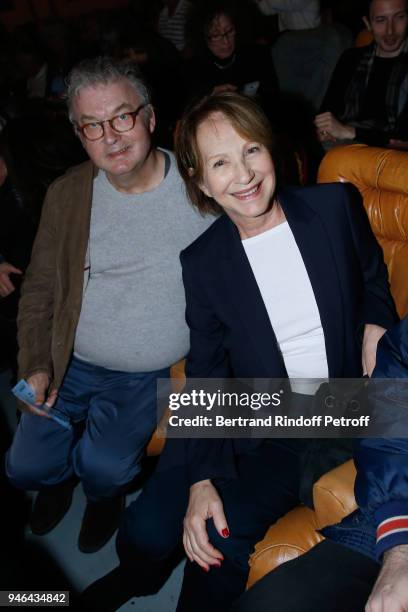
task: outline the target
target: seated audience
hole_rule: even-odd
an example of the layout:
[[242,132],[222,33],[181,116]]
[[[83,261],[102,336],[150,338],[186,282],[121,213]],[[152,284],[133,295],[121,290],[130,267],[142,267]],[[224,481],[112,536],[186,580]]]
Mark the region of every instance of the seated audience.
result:
[[186,46],[186,25],[189,12],[191,9],[191,3],[187,0],[165,0],[164,5],[159,15],[158,24],[158,33],[163,37],[168,40],[176,47],[178,51],[182,52]]
[[24,114],[9,120],[0,137],[0,257],[4,258],[0,266],[0,311],[0,328],[2,341],[0,345],[0,362],[10,367],[16,376],[17,339],[16,319],[22,275],[29,263],[33,243],[40,217],[42,204],[45,193],[51,182],[73,164],[81,161],[83,156],[67,120],[53,117],[35,104],[32,108],[27,107]]
[[326,95],[321,107],[322,112],[316,116],[315,121],[318,137],[323,144],[329,147],[335,144],[355,141],[377,146],[388,146],[396,148],[408,148],[408,46],[407,33],[408,27],[407,0],[370,0],[364,20],[367,27],[373,34],[374,42],[367,47],[355,48],[346,51],[339,60],[333,75]]
[[254,44],[243,44],[240,38],[241,34],[241,29],[236,9],[231,2],[217,0],[203,3],[192,16],[191,28],[196,46],[196,56],[190,63],[188,70],[192,96],[200,97],[206,94],[217,93],[223,91],[239,91],[250,96],[256,96],[270,116],[276,115],[278,84],[276,75],[268,47]]
[[133,63],[100,58],[82,61],[71,73],[68,88],[69,113],[74,129],[90,160],[71,169],[51,185],[47,193],[29,267],[23,285],[18,317],[19,373],[34,388],[35,404],[20,404],[23,414],[6,458],[7,475],[16,488],[38,491],[31,518],[31,530],[39,535],[49,532],[62,518],[70,507],[74,487],[80,478],[88,501],[79,538],[79,549],[90,554],[102,547],[115,532],[127,486],[139,472],[141,458],[156,424],[156,378],[168,376],[170,366],[184,356],[188,349],[188,332],[184,317],[184,302],[179,252],[212,223],[212,218],[203,218],[189,206],[172,154],[151,145],[156,120],[147,89]]
[[[311,408],[316,388],[315,380],[300,386],[298,378],[356,377],[373,372],[377,340],[397,319],[382,255],[360,202],[352,202],[347,188],[340,184],[280,189],[271,150],[273,139],[267,118],[253,100],[234,92],[225,92],[204,98],[185,114],[177,132],[176,149],[179,167],[192,203],[201,211],[222,213],[212,226],[181,254],[191,344],[186,366],[187,378],[290,378],[292,389],[291,404],[299,409]],[[181,440],[168,439],[158,467],[138,499],[124,511],[117,543],[121,566],[87,589],[88,602],[94,597],[110,609],[133,594],[141,595],[158,588],[158,575],[182,539],[188,557],[177,612],[226,612],[246,587],[249,556],[272,522],[298,504],[300,499],[310,504],[310,488],[317,477],[350,455],[344,441],[315,439],[189,439]],[[341,607],[331,590],[313,593],[314,610],[360,612],[369,591],[359,585],[359,566],[368,566],[368,590],[375,579],[377,565],[359,553],[329,540],[315,560],[314,573],[319,583],[329,556],[343,561],[343,575],[357,582],[351,607]],[[273,608],[280,611],[308,610],[302,597],[293,608],[286,606],[284,598]],[[296,598],[295,579],[289,589]],[[365,534],[357,529],[358,536],[364,544]],[[362,347],[357,338],[363,333]]]

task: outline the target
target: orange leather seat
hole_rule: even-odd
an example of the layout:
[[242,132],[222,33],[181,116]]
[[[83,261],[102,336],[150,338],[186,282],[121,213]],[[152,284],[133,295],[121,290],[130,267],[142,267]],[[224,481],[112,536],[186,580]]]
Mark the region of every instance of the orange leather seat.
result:
[[[168,419],[168,411],[166,411],[163,416],[147,447],[146,451],[148,456],[157,456],[162,452],[165,441],[165,432]],[[184,369],[186,360],[182,359],[171,367],[170,372],[172,390],[175,392],[180,392],[185,383],[185,376]]]
[[355,47],[362,47],[367,46],[373,42],[373,36],[371,32],[367,29],[362,30],[358,33],[355,43]]

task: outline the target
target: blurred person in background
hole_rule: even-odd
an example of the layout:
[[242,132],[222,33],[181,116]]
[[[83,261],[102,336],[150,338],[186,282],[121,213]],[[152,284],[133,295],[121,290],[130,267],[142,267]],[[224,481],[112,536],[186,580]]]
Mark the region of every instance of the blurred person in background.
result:
[[211,93],[218,93],[222,91],[239,91],[251,97],[256,97],[268,115],[272,118],[277,111],[279,86],[268,47],[249,43],[243,40],[241,22],[243,15],[232,2],[212,0],[197,5],[191,19],[191,34],[196,46],[195,55],[188,68],[189,78],[191,85],[191,96],[199,97]]
[[254,0],[262,13],[269,16],[274,15],[278,15],[279,31],[282,32],[288,30],[298,30],[313,29],[319,26],[321,22],[319,0]]
[[0,361],[3,367],[11,367],[14,378],[17,370],[16,361],[17,352],[16,321],[22,276],[29,262],[33,243],[40,217],[42,204],[45,193],[51,182],[73,164],[83,159],[83,155],[74,138],[68,122],[62,118],[52,118],[46,112],[39,113],[36,104],[33,108],[25,108],[26,115],[11,119],[1,134],[0,142],[0,323],[2,340]]
[[408,4],[407,0],[370,0],[367,4],[363,21],[375,40],[368,46],[350,49],[344,52],[337,64],[321,107],[321,112],[314,118],[318,138],[326,149],[341,143],[361,142],[373,146],[387,146],[393,148],[408,149]]
[[179,52],[183,52],[186,48],[187,40],[186,26],[189,14],[192,7],[191,3],[187,0],[164,0],[163,5],[158,17],[158,33],[163,37],[171,42]]

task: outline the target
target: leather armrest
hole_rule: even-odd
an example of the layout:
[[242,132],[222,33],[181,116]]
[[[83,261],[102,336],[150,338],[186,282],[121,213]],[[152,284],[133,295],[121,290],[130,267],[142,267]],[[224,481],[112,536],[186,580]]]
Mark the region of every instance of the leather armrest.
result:
[[322,476],[314,485],[313,492],[315,511],[304,506],[300,506],[292,510],[270,527],[263,540],[256,545],[255,550],[250,559],[250,571],[247,588],[251,586],[267,573],[283,563],[296,558],[324,539],[318,530],[326,526],[337,522],[356,509],[354,494],[354,484],[356,472],[354,462],[350,460]]
[[343,464],[331,470],[325,474],[314,484],[313,491],[313,500],[316,517],[317,529],[321,529],[326,526],[334,524],[340,521],[357,508],[354,495],[354,484],[356,475],[356,471],[353,460],[349,460]]
[[247,589],[266,574],[282,563],[296,558],[324,539],[322,535],[316,531],[317,527],[315,511],[300,505],[289,512],[269,528],[263,540],[256,545],[254,553],[250,556],[250,571],[247,585]]
[[[161,454],[165,443],[165,438],[166,428],[170,412],[169,410],[166,410],[161,419],[149,442],[146,450],[147,456],[157,456]],[[171,367],[170,372],[171,383],[172,391],[176,392],[180,392],[183,388],[185,384],[185,360],[183,359],[178,362]]]

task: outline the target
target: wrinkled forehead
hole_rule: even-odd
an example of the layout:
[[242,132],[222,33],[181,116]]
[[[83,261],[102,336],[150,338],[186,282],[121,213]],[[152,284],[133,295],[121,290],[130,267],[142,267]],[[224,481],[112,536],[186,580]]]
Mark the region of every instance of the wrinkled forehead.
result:
[[238,133],[238,132],[232,121],[221,111],[213,111],[201,120],[196,129],[196,140],[198,144],[209,137],[218,140],[225,137],[225,129],[226,127],[231,134],[231,131]]
[[134,110],[140,105],[140,97],[137,91],[127,79],[120,79],[114,81],[102,82],[86,85],[78,89],[73,99],[72,110],[75,120],[80,121],[87,118],[105,118],[110,115],[123,110]]

